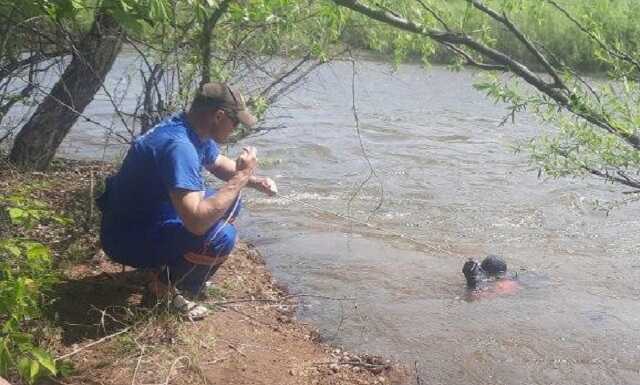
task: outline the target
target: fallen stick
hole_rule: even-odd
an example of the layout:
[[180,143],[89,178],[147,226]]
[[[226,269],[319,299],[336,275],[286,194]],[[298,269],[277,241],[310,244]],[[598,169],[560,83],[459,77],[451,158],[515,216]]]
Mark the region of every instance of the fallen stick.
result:
[[58,361],[72,356],[86,349],[99,344],[119,335],[128,332],[133,326],[129,326],[117,332],[90,343],[71,352],[58,357],[53,360]]

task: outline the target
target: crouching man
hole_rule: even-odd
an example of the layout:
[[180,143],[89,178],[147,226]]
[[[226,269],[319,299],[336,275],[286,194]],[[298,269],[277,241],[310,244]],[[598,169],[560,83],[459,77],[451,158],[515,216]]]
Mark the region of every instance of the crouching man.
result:
[[[118,173],[107,180],[105,193],[97,200],[102,211],[101,240],[105,252],[113,261],[137,268],[151,268],[158,272],[150,287],[154,295],[171,294],[172,304],[190,318],[202,318],[208,310],[194,301],[210,277],[231,253],[236,241],[236,230],[233,222],[240,208],[239,196],[242,189],[249,186],[271,195],[277,190],[272,179],[253,175],[257,165],[256,150],[251,147],[245,148],[235,161],[219,154],[218,143],[223,143],[240,123],[251,128],[257,121],[247,109],[242,96],[235,90],[222,83],[207,83],[201,87],[189,109],[160,123],[144,135],[136,139],[129,150]],[[206,188],[202,175],[203,167],[227,183],[216,191]]]

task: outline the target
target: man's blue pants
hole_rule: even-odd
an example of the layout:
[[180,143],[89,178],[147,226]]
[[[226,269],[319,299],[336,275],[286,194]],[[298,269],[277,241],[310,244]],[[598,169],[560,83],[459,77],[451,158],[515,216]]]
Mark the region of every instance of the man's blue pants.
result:
[[[234,220],[242,207],[239,201],[234,211],[232,206],[221,220],[216,223],[202,236],[195,235],[188,231],[170,202],[167,202],[159,211],[150,225],[143,225],[118,221],[110,216],[108,208],[103,212],[101,238],[104,250],[115,262],[138,268],[150,268],[163,269],[161,277],[165,282],[170,281],[180,289],[188,291],[194,294],[199,292],[203,285],[218,268],[221,264],[211,265],[196,264],[184,258],[186,254],[194,253],[224,260],[223,256],[228,256],[235,245],[237,235],[235,226],[230,223],[225,223],[227,218]],[[216,190],[208,189],[205,193],[205,198],[214,195]]]

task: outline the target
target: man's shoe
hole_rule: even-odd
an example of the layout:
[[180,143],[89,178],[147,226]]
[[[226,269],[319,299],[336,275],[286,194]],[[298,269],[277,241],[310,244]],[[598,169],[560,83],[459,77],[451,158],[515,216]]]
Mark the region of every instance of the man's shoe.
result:
[[210,310],[206,307],[202,305],[190,300],[184,295],[176,290],[176,293],[173,297],[171,304],[172,307],[181,314],[191,320],[198,320],[202,319],[209,314]]

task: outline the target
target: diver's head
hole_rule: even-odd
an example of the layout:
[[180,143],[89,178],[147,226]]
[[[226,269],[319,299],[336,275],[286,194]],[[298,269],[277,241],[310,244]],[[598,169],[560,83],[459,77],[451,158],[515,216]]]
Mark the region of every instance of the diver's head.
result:
[[480,268],[487,274],[491,276],[497,276],[499,277],[505,274],[507,270],[507,265],[505,261],[501,257],[494,255],[488,255],[482,262]]
[[470,288],[475,288],[482,279],[482,269],[479,262],[477,260],[470,258],[464,265],[462,271],[465,277],[467,282],[467,286]]

